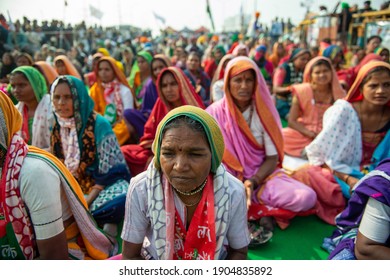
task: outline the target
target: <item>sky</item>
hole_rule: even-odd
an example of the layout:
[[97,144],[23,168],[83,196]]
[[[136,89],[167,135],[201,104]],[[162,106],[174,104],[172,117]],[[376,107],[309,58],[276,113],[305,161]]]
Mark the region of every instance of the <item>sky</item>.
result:
[[[150,29],[154,32],[167,26],[180,30],[186,27],[193,29],[203,26],[211,29],[211,23],[206,10],[206,0],[110,0],[106,1],[98,0],[66,0],[68,6],[64,5],[65,0],[0,0],[0,12],[6,15],[8,10],[12,20],[21,19],[24,15],[31,20],[37,18],[39,23],[43,20],[59,19],[67,23],[76,24],[84,20],[87,25],[117,26],[123,24],[128,24],[145,29]],[[253,15],[257,11],[261,12],[260,22],[269,25],[276,16],[285,19],[290,18],[295,25],[303,19],[307,6],[312,11],[318,12],[319,5],[326,5],[331,12],[337,4],[338,0],[240,0],[209,0],[210,6],[214,21],[216,32],[222,32],[225,18],[240,15],[241,6],[245,14]],[[100,20],[91,16],[90,11],[90,4],[104,14]],[[372,7],[379,9],[380,4],[386,0],[372,0]],[[362,8],[364,0],[347,1],[350,5],[357,4]],[[165,19],[165,24],[155,18],[154,13]]]

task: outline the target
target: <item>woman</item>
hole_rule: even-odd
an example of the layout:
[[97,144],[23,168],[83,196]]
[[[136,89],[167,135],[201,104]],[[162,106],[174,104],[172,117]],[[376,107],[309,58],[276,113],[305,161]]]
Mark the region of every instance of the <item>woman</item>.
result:
[[310,54],[309,50],[305,49],[297,48],[292,53],[289,59],[289,61],[284,63],[276,69],[273,78],[273,91],[275,95],[276,99],[276,107],[279,114],[281,118],[287,120],[291,105],[292,98],[291,93],[291,85],[296,84],[302,83],[303,79],[303,72],[307,63],[310,59]]
[[331,253],[329,259],[337,260],[341,259],[345,260],[347,259],[352,260],[356,259],[373,260],[390,259],[390,195],[389,191],[390,187],[390,159],[386,159],[379,164],[373,171],[369,173],[354,187],[354,191],[346,209],[336,218],[337,229],[333,232],[332,236],[324,240],[323,247]]
[[0,71],[0,83],[3,83],[8,84],[9,82],[9,74],[17,67],[14,57],[9,52],[5,52],[2,57],[2,61]]
[[151,149],[152,143],[154,139],[158,124],[169,111],[177,107],[184,105],[192,105],[204,108],[202,101],[195,91],[182,71],[176,67],[169,67],[162,70],[159,75],[157,81],[157,89],[159,96],[145,125],[143,134],[138,145],[128,145],[121,147],[123,153],[132,175],[132,177],[146,170],[148,164],[153,156]]
[[84,74],[84,82],[90,89],[96,81],[96,74],[95,69],[98,62],[101,57],[103,57],[103,54],[99,52],[96,52],[92,57],[92,59],[91,72]]
[[249,48],[243,43],[238,44],[234,49],[233,48],[232,54],[236,56],[248,56],[249,54]]
[[[248,207],[254,203],[253,209],[263,207],[263,216],[275,216],[280,221],[286,218],[283,211],[278,211],[279,207],[289,211],[289,219],[296,213],[308,210],[314,206],[316,195],[310,188],[289,177],[279,167],[283,159],[283,141],[280,120],[264,80],[255,63],[251,59],[244,57],[237,57],[229,62],[225,74],[225,95],[223,99],[210,105],[206,110],[215,117],[223,133],[225,144],[225,150],[223,161],[228,171],[244,182],[247,193],[247,201]],[[259,219],[258,211],[250,211],[256,213],[257,217],[252,219]]]
[[382,60],[388,63],[390,63],[389,56],[390,58],[390,53],[388,48],[382,47],[377,47],[379,48],[375,49],[374,53],[380,56],[381,56]]
[[94,221],[88,211],[88,207],[79,186],[74,178],[64,165],[52,155],[33,146],[28,146],[17,133],[22,127],[22,117],[10,100],[6,95],[0,92],[0,165],[2,169],[0,187],[0,212],[4,216],[0,221],[1,245],[13,249],[8,251],[8,255],[2,254],[1,258],[12,259],[104,259],[116,253],[113,245],[110,241],[96,226]]
[[[127,191],[130,175],[116,137],[110,125],[106,119],[93,111],[94,105],[82,81],[72,76],[61,76],[55,80],[51,89],[52,101],[55,117],[55,122],[51,136],[51,152],[62,161],[79,183],[82,190],[86,196],[86,200],[90,210],[96,221],[101,224],[116,224],[121,222],[124,212],[124,198]],[[109,217],[103,215],[104,211],[111,212]],[[116,233],[106,232],[115,238]]]
[[53,66],[52,66],[48,63],[44,61],[38,61],[33,64],[33,67],[37,69],[44,77],[46,81],[47,88],[50,89],[51,85],[58,76],[58,74]]
[[264,45],[260,45],[255,49],[255,53],[253,59],[259,68],[267,84],[272,84],[272,80],[274,69],[274,68],[271,62],[266,59],[267,47]]
[[23,122],[21,132],[20,130],[21,136],[26,143],[40,148],[45,150],[49,150],[50,144],[50,130],[52,127],[53,118],[48,91],[45,80],[38,70],[30,66],[22,66],[17,68],[12,72],[10,80],[11,94],[19,101],[17,107],[22,116]]
[[124,119],[128,129],[133,138],[133,142],[137,143],[142,136],[143,136],[145,124],[149,116],[158,97],[157,89],[156,85],[156,81],[159,74],[164,68],[171,66],[170,60],[164,55],[160,54],[156,54],[153,58],[150,64],[151,68],[151,79],[149,79],[142,90],[145,91],[140,94],[144,97],[143,98],[140,110],[134,109],[128,109],[124,111]]
[[277,42],[273,45],[272,53],[269,57],[269,59],[272,63],[275,70],[279,65],[280,60],[284,57],[286,53],[283,43]]
[[197,52],[193,51],[189,53],[188,58],[186,64],[186,68],[184,72],[190,81],[195,90],[200,96],[207,107],[207,105],[210,99],[210,88],[211,82],[209,77],[204,71],[201,66],[201,55]]
[[[249,240],[249,234],[246,225],[246,217],[245,196],[242,183],[227,172],[221,163],[224,147],[223,138],[218,125],[213,118],[202,109],[192,106],[183,106],[170,111],[159,124],[153,146],[155,156],[153,161],[145,172],[132,179],[126,202],[126,211],[122,237],[124,241],[122,259],[163,259],[167,260],[188,259],[246,259]],[[148,246],[143,246],[145,236],[150,242]]]
[[211,94],[210,99],[211,97],[210,103],[220,100],[224,95],[224,77],[225,69],[229,61],[235,57],[234,55],[230,54],[226,54],[221,60],[218,66],[211,83]]
[[204,70],[208,77],[213,77],[221,60],[226,53],[226,52],[223,46],[221,45],[217,45],[212,49],[211,54],[211,56],[203,61],[204,66]]
[[310,165],[296,171],[293,177],[311,186],[317,193],[318,200],[316,204],[317,215],[329,224],[334,224],[334,219],[345,207],[345,198],[349,199],[352,188],[363,174],[373,169],[383,159],[390,157],[390,133],[388,133],[390,125],[390,65],[384,62],[372,61],[362,67],[345,100],[339,99],[324,115],[323,129],[310,145],[306,147],[306,150]]
[[320,56],[313,59],[306,65],[302,84],[292,86],[293,97],[288,122],[289,127],[283,129],[284,147],[284,152],[288,155],[295,157],[299,157],[306,158],[305,152],[304,148],[309,145],[322,129],[323,116],[326,110],[337,100],[344,97],[345,93],[338,81],[336,73],[329,59]]
[[149,79],[151,74],[150,69],[150,64],[153,58],[153,57],[148,51],[144,50],[137,53],[136,60],[133,65],[129,79],[129,84],[131,88],[135,95],[137,104],[141,104],[143,97],[141,95],[141,91],[146,83]]
[[63,55],[59,55],[54,58],[53,63],[58,74],[61,75],[71,75],[79,79],[81,79],[81,75],[80,74],[74,65],[67,56]]
[[23,52],[18,55],[17,56],[15,60],[18,67],[21,66],[32,66],[34,63],[33,59],[30,54]]
[[348,69],[343,68],[343,64],[345,64],[345,60],[342,48],[340,46],[336,45],[330,45],[323,51],[322,55],[325,57],[330,59],[335,70],[337,74],[338,79],[344,89],[348,91],[349,87],[348,80],[349,78]]
[[131,136],[127,128],[123,118],[123,110],[135,108],[135,98],[128,84],[123,72],[117,67],[116,62],[113,58],[104,56],[100,58],[95,69],[94,69],[97,79],[94,85],[90,89],[90,95],[95,104],[94,110],[105,117],[109,121],[113,128],[113,130],[118,139],[120,146],[124,145],[129,141]]

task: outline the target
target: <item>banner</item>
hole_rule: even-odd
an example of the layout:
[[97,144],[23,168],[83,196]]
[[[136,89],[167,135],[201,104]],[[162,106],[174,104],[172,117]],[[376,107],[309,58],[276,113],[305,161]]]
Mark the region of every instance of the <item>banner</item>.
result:
[[103,16],[103,12],[91,5],[89,5],[90,13],[90,15],[100,20]]

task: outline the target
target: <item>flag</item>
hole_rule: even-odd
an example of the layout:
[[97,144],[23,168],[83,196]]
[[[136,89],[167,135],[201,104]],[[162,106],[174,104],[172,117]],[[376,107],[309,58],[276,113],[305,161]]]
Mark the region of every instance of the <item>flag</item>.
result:
[[165,18],[159,15],[154,12],[153,13],[153,14],[156,20],[162,21],[161,22],[164,26],[166,21]]
[[103,16],[103,12],[91,5],[89,5],[90,13],[90,15],[100,20]]
[[206,0],[206,12],[208,13],[211,23],[213,31],[213,32],[215,31],[215,27],[213,19],[211,10],[209,2],[209,0]]
[[65,7],[69,6],[68,5],[68,4],[67,0],[65,0],[64,3]]

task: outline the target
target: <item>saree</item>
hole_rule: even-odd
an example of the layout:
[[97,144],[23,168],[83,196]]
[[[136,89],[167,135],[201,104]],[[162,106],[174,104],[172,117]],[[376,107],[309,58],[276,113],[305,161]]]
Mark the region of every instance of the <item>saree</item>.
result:
[[47,87],[49,89],[54,80],[58,77],[58,73],[56,72],[55,68],[48,63],[44,61],[38,61],[34,63],[33,66],[35,68],[44,76],[46,81]]
[[[136,59],[131,70],[131,72],[130,76],[128,80],[128,85],[129,83],[130,87],[136,98],[137,104],[141,104],[143,96],[140,95],[142,89],[147,79],[141,80],[141,75],[137,60]],[[153,58],[153,56],[147,51],[141,51],[137,53],[137,56],[139,56],[146,60],[149,64],[149,66]]]
[[[224,79],[225,95],[223,99],[210,105],[206,110],[216,119],[219,124],[223,134],[225,143],[225,150],[223,158],[223,162],[229,172],[242,181],[250,178],[256,174],[259,168],[266,158],[265,148],[257,142],[249,126],[245,120],[243,115],[235,104],[229,86],[229,79],[238,74],[248,70],[253,70],[256,75],[256,84],[254,93],[252,99],[252,104],[265,130],[269,135],[277,151],[279,168],[283,159],[283,139],[280,120],[274,104],[263,77],[259,71],[257,66],[251,59],[244,57],[237,57],[229,62],[226,70]],[[270,213],[267,208],[274,208],[273,215],[280,220],[284,220],[283,224],[288,224],[288,220],[298,212],[305,211],[310,209],[314,197],[309,188],[287,176],[282,169],[276,168],[274,172],[265,179],[264,185],[260,186],[254,190],[254,194],[251,200],[254,202],[249,210],[249,216],[253,219],[259,219],[263,213]],[[293,194],[295,188],[300,189],[301,195],[297,196]],[[279,208],[286,208],[287,211],[278,211]]]
[[205,108],[199,95],[195,91],[189,82],[182,70],[176,67],[169,67],[162,70],[157,81],[157,89],[159,96],[146,123],[145,122],[144,132],[139,144],[135,145],[125,145],[121,147],[121,149],[124,155],[132,176],[134,176],[146,170],[148,161],[153,154],[151,150],[152,143],[155,137],[158,124],[170,110],[174,109],[162,94],[161,85],[161,78],[166,71],[172,73],[179,86],[179,92],[182,105],[193,105],[204,109]]
[[[293,177],[310,186],[316,191],[318,200],[316,204],[317,215],[329,224],[335,224],[335,218],[345,207],[346,203],[345,199],[350,199],[350,189],[349,185],[332,174],[332,170],[347,174],[356,178],[362,178],[364,174],[374,169],[381,160],[390,157],[390,134],[388,130],[373,152],[369,164],[362,164],[362,160],[364,149],[362,137],[361,123],[358,115],[351,103],[361,100],[363,96],[360,90],[360,86],[367,74],[375,67],[382,66],[389,68],[387,63],[375,61],[369,63],[361,69],[345,100],[339,99],[333,106],[328,109],[324,115],[323,129],[306,149],[310,164],[294,172]],[[323,164],[330,168],[322,168]]]
[[[98,76],[98,67],[94,69],[97,80],[90,89],[90,95],[95,104],[94,110],[98,113],[104,116],[107,109],[111,104],[107,104],[104,94],[104,88],[101,80]],[[109,112],[116,117],[114,117],[116,121],[112,128],[114,132],[118,139],[119,144],[122,145],[126,143],[130,138],[130,134],[124,121],[123,116],[123,111],[120,115],[115,105],[115,112]],[[131,92],[130,88],[126,79],[123,72],[117,67],[116,62],[113,58],[104,56],[99,59],[99,62],[104,61],[108,62],[113,70],[115,75],[115,79],[122,85],[128,88],[133,96],[134,108],[135,106],[135,97],[133,92]],[[119,99],[118,102],[122,102]]]
[[[296,120],[308,129],[317,133],[317,134],[322,130],[323,116],[325,112],[332,104],[328,104],[316,103],[314,100],[314,95],[311,83],[311,74],[313,67],[318,61],[323,60],[327,61],[331,67],[332,75],[332,79],[330,83],[331,89],[331,93],[333,97],[333,102],[346,96],[339,82],[335,71],[329,59],[320,56],[313,59],[306,65],[302,84],[292,86],[292,93],[297,99],[299,104],[301,116]],[[303,149],[312,142],[312,139],[302,134],[296,130],[289,127],[287,128],[283,128],[284,146],[284,152],[289,155],[296,157],[301,157]]]
[[[87,91],[84,85],[80,80],[70,76],[62,76],[53,83],[52,91],[54,91],[59,81],[64,80],[69,85],[72,95],[74,111],[74,122],[76,127],[77,137],[77,143],[70,144],[72,139],[66,139],[62,133],[61,118],[56,114],[55,120],[56,120],[51,137],[51,150],[54,155],[66,164],[69,156],[69,149],[64,153],[64,141],[69,145],[78,148],[79,159],[72,158],[75,163],[76,167],[71,169],[67,164],[68,169],[73,170],[74,175],[80,186],[84,194],[89,194],[92,187],[96,184],[103,186],[104,188],[90,206],[91,213],[99,223],[100,221],[99,217],[95,217],[95,213],[109,204],[116,200],[122,202],[128,188],[128,183],[130,179],[130,175],[115,135],[109,123],[100,115],[96,114],[93,110],[94,104]],[[115,205],[119,212],[112,214],[112,222],[116,223],[119,222],[124,212],[124,205]]]
[[[31,146],[27,146],[21,137],[16,133],[20,128],[22,121],[21,116],[15,108],[9,98],[0,92],[0,100],[1,104],[0,118],[1,128],[0,139],[1,161],[3,165],[0,189],[1,206],[0,212],[4,219],[0,219],[1,222],[8,222],[10,226],[7,227],[6,235],[17,242],[12,244],[16,247],[11,251],[10,257],[16,257],[24,259],[32,259],[36,256],[37,252],[36,244],[34,242],[34,230],[18,187],[19,182],[20,168],[23,164],[24,158],[29,157],[33,158],[46,162],[58,175],[63,189],[70,206],[75,222],[65,228],[68,243],[69,257],[77,259],[104,259],[115,253],[114,246],[111,242],[97,227],[93,218],[89,213],[87,205],[80,188],[77,182],[64,165],[54,156],[38,148]],[[21,255],[14,254],[14,252],[19,251]],[[4,241],[3,236],[0,236],[0,240]]]
[[22,102],[20,102],[16,105],[19,111],[22,115],[23,121],[22,128],[20,132],[21,137],[23,138],[25,142],[34,146],[47,150],[50,146],[50,130],[52,125],[53,117],[50,102],[50,98],[44,77],[38,70],[31,66],[22,66],[15,69],[12,73],[22,73],[28,80],[34,92],[38,105],[35,111],[33,119],[29,119],[28,114],[28,107]]

